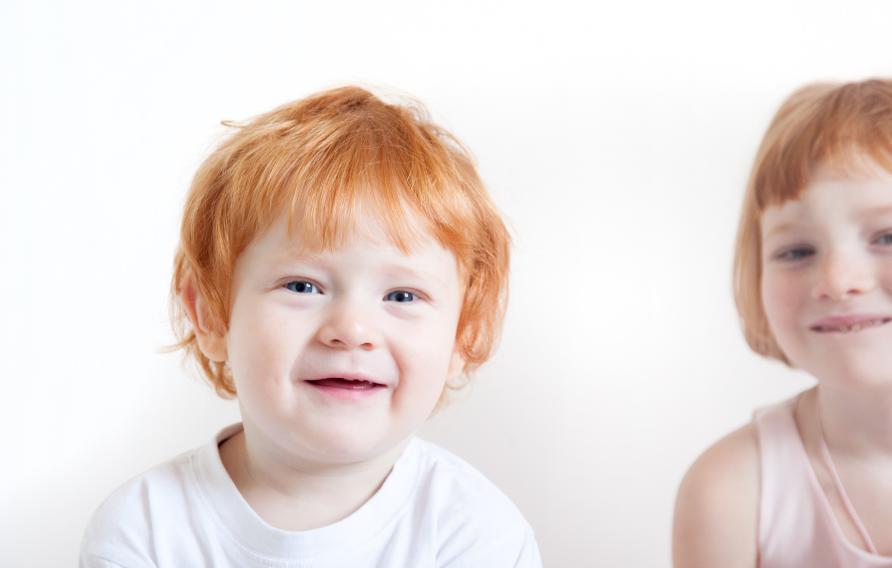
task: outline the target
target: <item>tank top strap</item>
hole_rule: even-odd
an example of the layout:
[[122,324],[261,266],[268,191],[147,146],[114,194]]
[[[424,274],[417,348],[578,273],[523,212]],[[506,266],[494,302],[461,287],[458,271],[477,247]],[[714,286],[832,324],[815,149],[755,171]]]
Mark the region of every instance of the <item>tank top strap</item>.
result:
[[807,546],[820,530],[815,523],[818,513],[810,484],[810,465],[794,417],[798,396],[786,401],[757,410],[754,414],[754,424],[756,428],[760,454],[760,501],[758,527],[758,538],[760,555],[763,559],[792,557],[790,547]]
[[892,568],[892,558],[879,556],[855,547],[847,541],[836,520],[811,464],[796,423],[795,412],[800,395],[789,400],[757,410],[753,418],[760,453],[760,496],[758,526],[759,568],[788,568],[806,566],[810,568],[872,568],[877,567]]

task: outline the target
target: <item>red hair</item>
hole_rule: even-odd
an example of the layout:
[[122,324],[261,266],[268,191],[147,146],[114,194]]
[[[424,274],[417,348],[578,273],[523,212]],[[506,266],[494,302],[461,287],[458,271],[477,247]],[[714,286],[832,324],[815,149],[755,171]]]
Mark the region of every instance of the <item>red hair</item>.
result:
[[735,252],[733,282],[735,299],[747,342],[756,353],[789,363],[770,331],[761,298],[762,251],[760,218],[766,208],[800,197],[808,186],[816,168],[825,165],[845,171],[863,164],[863,157],[869,158],[888,171],[892,171],[892,80],[874,80],[844,84],[813,84],[797,90],[780,107],[766,131],[753,165],[742,208]]
[[209,328],[224,334],[230,317],[232,275],[236,259],[252,240],[286,212],[290,229],[308,249],[325,250],[336,248],[353,230],[359,208],[368,205],[377,213],[396,246],[405,251],[417,236],[408,211],[424,221],[429,234],[456,256],[464,282],[463,302],[456,332],[456,346],[469,372],[487,360],[494,348],[506,306],[510,238],[465,148],[450,134],[431,122],[421,104],[388,104],[362,88],[346,87],[327,91],[287,104],[235,127],[235,131],[214,150],[197,171],[186,201],[172,285],[172,311],[179,347],[195,358],[205,375],[221,396],[232,397],[236,391],[226,363],[209,360],[198,347],[197,339],[180,299],[184,284],[189,278],[208,306]]

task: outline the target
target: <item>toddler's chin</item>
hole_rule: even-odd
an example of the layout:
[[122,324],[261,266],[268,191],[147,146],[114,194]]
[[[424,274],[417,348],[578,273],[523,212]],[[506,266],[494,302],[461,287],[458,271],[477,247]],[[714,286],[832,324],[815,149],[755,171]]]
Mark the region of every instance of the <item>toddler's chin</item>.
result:
[[343,427],[337,424],[333,424],[322,430],[314,429],[310,431],[298,432],[294,434],[295,451],[309,450],[320,463],[332,465],[343,465],[376,460],[390,453],[396,453],[412,432],[406,433],[366,426],[361,428],[354,425]]

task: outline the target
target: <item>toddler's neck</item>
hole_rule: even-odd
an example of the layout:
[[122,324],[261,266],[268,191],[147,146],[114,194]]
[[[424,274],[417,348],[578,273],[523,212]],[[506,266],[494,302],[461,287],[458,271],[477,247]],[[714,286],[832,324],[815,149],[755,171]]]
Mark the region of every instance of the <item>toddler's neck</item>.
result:
[[333,465],[309,463],[282,463],[273,453],[262,447],[254,447],[242,430],[220,445],[220,456],[226,471],[245,500],[265,522],[279,529],[293,531],[309,530],[329,525],[348,517],[370,499],[382,485],[405,446],[401,444],[386,453],[366,462],[343,465]]

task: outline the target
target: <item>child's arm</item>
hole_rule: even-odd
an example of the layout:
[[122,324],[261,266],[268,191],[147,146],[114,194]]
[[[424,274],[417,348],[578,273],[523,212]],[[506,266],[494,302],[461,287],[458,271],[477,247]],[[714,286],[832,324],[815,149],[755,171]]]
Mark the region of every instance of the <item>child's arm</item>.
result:
[[750,424],[726,436],[703,453],[691,467],[682,482],[677,497],[673,534],[673,564],[675,568],[721,567],[726,568],[755,568],[758,560],[757,531],[759,504],[759,473],[760,461],[755,428]]

